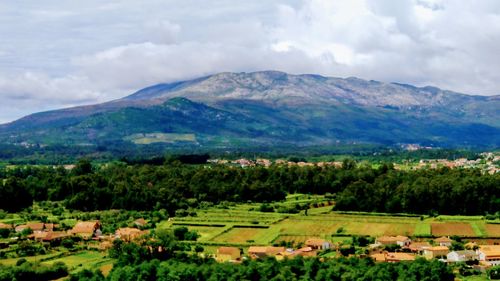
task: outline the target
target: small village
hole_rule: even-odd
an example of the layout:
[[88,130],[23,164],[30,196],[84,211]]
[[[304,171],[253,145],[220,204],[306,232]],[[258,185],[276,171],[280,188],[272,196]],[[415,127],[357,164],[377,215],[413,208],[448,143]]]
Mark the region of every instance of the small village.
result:
[[[435,169],[445,167],[452,169],[455,168],[462,168],[466,169],[479,168],[482,172],[491,174],[500,173],[500,157],[499,153],[485,152],[480,154],[480,158],[472,160],[464,158],[459,158],[454,160],[442,159],[421,159],[417,164],[403,163],[393,163],[395,169],[400,170],[405,170],[409,169],[413,170],[422,169]],[[292,161],[281,159],[272,160],[263,158],[258,158],[254,160],[243,158],[234,160],[218,159],[211,159],[207,161],[213,164],[230,165],[234,165],[242,167],[250,167],[259,166],[268,167],[272,165],[280,165],[306,167],[308,166],[313,167],[333,166],[338,168],[342,167],[343,162],[339,161],[320,161],[316,162]]]
[[[347,245],[340,243],[333,243],[325,239],[311,237],[296,248],[291,247],[293,243],[283,246],[278,245],[268,246],[257,245],[248,247],[218,246],[215,253],[198,253],[213,258],[218,262],[240,263],[247,259],[275,258],[277,260],[292,259],[296,257],[308,258],[317,257],[324,259],[345,256],[356,256],[362,258],[370,258],[377,262],[386,262],[391,263],[413,261],[418,258],[435,259],[447,264],[464,263],[471,268],[483,272],[493,266],[500,265],[500,244],[481,244],[472,240],[466,242],[458,237],[458,241],[446,236],[432,239],[419,238],[414,240],[406,236],[398,235],[396,236],[381,236],[376,238],[364,237],[365,241],[374,243],[358,244],[356,251],[353,245]],[[5,249],[14,244],[24,240],[40,242],[53,247],[64,245],[64,241],[70,239],[77,241],[86,249],[104,252],[111,248],[114,240],[118,239],[128,243],[133,243],[142,236],[150,233],[150,229],[145,229],[147,222],[141,217],[133,222],[134,227],[122,227],[117,229],[115,233],[103,235],[101,221],[78,221],[74,227],[66,231],[60,230],[59,225],[51,223],[33,222],[17,225],[0,224],[0,229],[6,229],[17,234],[28,234],[23,236],[11,236],[11,242],[1,242],[0,248]]]

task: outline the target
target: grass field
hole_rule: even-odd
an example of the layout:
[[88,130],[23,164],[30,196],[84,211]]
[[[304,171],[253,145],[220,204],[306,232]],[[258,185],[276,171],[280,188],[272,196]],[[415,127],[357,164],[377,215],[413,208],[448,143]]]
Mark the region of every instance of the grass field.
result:
[[[192,217],[177,217],[165,222],[158,223],[157,227],[166,229],[185,224],[190,230],[196,230],[201,236],[198,241],[210,246],[223,245],[236,245],[247,246],[251,244],[258,245],[267,245],[284,241],[302,242],[311,237],[318,237],[327,239],[333,242],[347,242],[351,240],[350,235],[365,235],[375,237],[386,235],[404,235],[412,237],[421,237],[458,236],[484,238],[500,236],[500,224],[489,224],[480,216],[444,216],[432,217],[402,214],[395,215],[379,213],[347,212],[332,212],[332,206],[324,206],[316,208],[310,208],[306,216],[304,211],[298,214],[285,214],[273,212],[267,213],[259,212],[260,203],[245,203],[219,207],[213,207],[196,211],[197,215]],[[297,203],[311,203],[318,202],[325,204],[327,200],[318,196],[298,195],[288,195],[286,202],[275,203],[283,206]]]
[[106,253],[99,252],[93,251],[84,251],[72,255],[49,260],[42,263],[50,265],[56,262],[62,262],[66,264],[70,272],[75,272],[84,269],[89,269],[93,270],[112,263],[112,259],[106,257]]

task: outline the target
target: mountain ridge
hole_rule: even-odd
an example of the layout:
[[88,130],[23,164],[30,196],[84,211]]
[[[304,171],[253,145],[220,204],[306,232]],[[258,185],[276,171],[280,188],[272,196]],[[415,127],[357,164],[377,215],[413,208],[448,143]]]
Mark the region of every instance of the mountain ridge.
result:
[[[299,145],[334,144],[340,142],[361,142],[391,145],[399,143],[418,143],[440,146],[463,146],[498,147],[500,142],[500,96],[476,96],[462,94],[429,86],[421,87],[398,83],[388,83],[351,77],[347,78],[326,77],[314,74],[293,75],[277,71],[262,71],[247,73],[224,72],[190,80],[159,84],[144,88],[123,98],[100,104],[83,106],[32,114],[10,123],[0,125],[0,140],[7,143],[32,143],[45,145],[63,143],[93,145],[104,142],[117,144],[129,141],[131,135],[163,134],[165,140],[178,133],[189,133],[196,136],[197,141],[191,143],[179,142],[183,145],[216,146],[236,147],[241,146],[291,144]],[[177,142],[165,141],[165,147]]]

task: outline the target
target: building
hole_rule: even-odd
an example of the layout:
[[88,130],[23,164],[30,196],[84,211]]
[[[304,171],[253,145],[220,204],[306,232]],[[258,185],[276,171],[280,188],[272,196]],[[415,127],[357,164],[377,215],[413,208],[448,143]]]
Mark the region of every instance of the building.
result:
[[134,221],[134,225],[138,227],[142,227],[146,226],[147,223],[145,219],[144,218],[140,218]]
[[423,254],[427,259],[440,258],[446,257],[449,252],[449,248],[445,246],[433,246],[435,247],[431,247],[424,250]]
[[24,230],[29,228],[30,229],[34,232],[32,233],[42,232],[45,228],[45,224],[41,222],[29,222],[23,225],[19,225],[15,227],[15,231],[17,232],[21,232]]
[[377,238],[376,243],[383,245],[391,245],[396,244],[402,247],[410,245],[411,241],[408,237],[399,235],[397,236],[384,236]]
[[499,265],[500,265],[500,245],[487,245],[483,246],[480,246],[477,252],[479,257],[479,261],[484,261],[494,266]]
[[101,225],[99,221],[86,221],[84,222],[79,222],[74,226],[72,230],[70,230],[70,233],[74,235],[80,236],[85,239],[89,239],[98,236],[102,235],[101,229]]
[[415,254],[406,253],[394,252],[384,252],[382,253],[378,253],[370,255],[370,257],[374,259],[377,262],[390,262],[395,263],[393,262],[410,261],[414,261],[415,259]]
[[9,229],[9,230],[13,228],[13,226],[9,224],[1,223],[0,224],[0,229]]
[[217,249],[216,260],[219,262],[233,262],[241,260],[241,251],[239,248],[233,247],[220,247]]
[[250,246],[248,250],[248,254],[250,257],[254,259],[259,258],[263,258],[267,256],[275,256],[279,253],[286,251],[285,247],[262,246]]
[[306,246],[311,248],[314,250],[324,250],[332,248],[332,244],[328,241],[323,239],[315,238],[311,238],[307,240],[306,239],[305,244]]
[[447,237],[442,236],[444,237],[440,237],[434,240],[434,242],[440,246],[444,246],[449,247],[452,245],[453,240]]
[[413,242],[407,247],[413,252],[422,254],[424,250],[432,247],[432,245],[428,242]]
[[310,247],[303,247],[301,248],[296,250],[292,249],[291,248],[277,254],[275,256],[277,260],[282,260],[286,258],[291,259],[292,259],[297,256],[308,257],[313,257],[317,256],[317,251],[313,249]]
[[129,242],[147,233],[145,232],[147,231],[141,231],[140,229],[127,227],[125,228],[120,228],[116,230],[115,234],[115,238],[117,238],[127,242]]
[[478,255],[475,251],[469,250],[464,250],[460,251],[453,251],[447,254],[447,261],[450,262],[463,262],[470,261],[479,260],[479,256]]

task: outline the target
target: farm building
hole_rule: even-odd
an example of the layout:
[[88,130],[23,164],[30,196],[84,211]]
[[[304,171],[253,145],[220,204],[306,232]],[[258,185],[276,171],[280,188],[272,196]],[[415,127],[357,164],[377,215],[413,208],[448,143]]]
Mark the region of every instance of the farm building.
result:
[[248,250],[248,255],[252,258],[254,259],[259,258],[263,258],[267,256],[275,256],[279,253],[286,251],[285,247],[261,246],[250,246]]
[[462,251],[453,251],[447,254],[447,261],[450,262],[461,262],[479,260],[479,257],[477,253],[473,251],[469,250],[464,250]]
[[44,223],[40,222],[29,222],[23,225],[19,225],[15,227],[15,231],[17,232],[21,232],[26,229],[31,229],[34,233],[43,231],[44,229]]
[[434,242],[440,246],[444,246],[449,247],[452,245],[453,240],[447,237],[442,236],[444,237],[440,237],[434,240]]
[[127,227],[125,228],[120,228],[116,230],[115,234],[115,238],[117,238],[127,242],[129,242],[136,238],[141,236],[147,233],[146,231],[141,231],[140,229]]
[[239,261],[241,258],[241,251],[239,248],[233,247],[220,247],[217,249],[216,260],[219,262],[232,262]]
[[488,245],[484,246],[480,246],[478,252],[480,262],[481,261],[485,261],[494,266],[496,265],[500,265],[500,245]]
[[449,248],[445,246],[435,246],[424,250],[423,255],[428,259],[439,258],[446,257],[449,252]]
[[306,246],[311,248],[314,250],[324,250],[332,248],[332,244],[329,242],[323,239],[315,238],[311,238],[307,240],[306,239],[305,244]]
[[276,260],[282,260],[286,258],[291,259],[298,256],[305,257],[313,257],[317,256],[317,251],[313,249],[310,247],[303,247],[301,248],[296,250],[292,249],[286,249],[286,250],[275,255]]
[[383,245],[389,245],[396,244],[402,247],[410,245],[411,241],[409,237],[399,235],[397,236],[383,236],[376,239],[376,243]]
[[428,242],[412,242],[408,247],[412,252],[421,253],[426,249],[430,248],[433,246]]
[[374,259],[377,262],[396,262],[407,261],[411,261],[415,260],[415,254],[396,252],[382,252],[384,253],[379,253],[370,255],[370,257]]
[[71,234],[80,236],[85,239],[89,239],[95,236],[100,236],[101,234],[101,225],[99,221],[86,221],[84,222],[78,222],[73,228],[70,232]]

